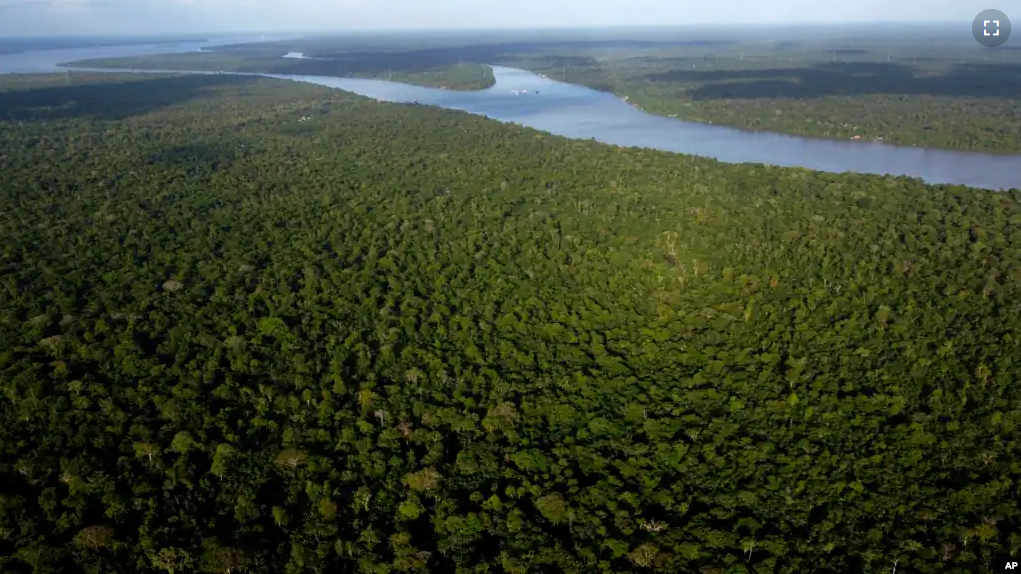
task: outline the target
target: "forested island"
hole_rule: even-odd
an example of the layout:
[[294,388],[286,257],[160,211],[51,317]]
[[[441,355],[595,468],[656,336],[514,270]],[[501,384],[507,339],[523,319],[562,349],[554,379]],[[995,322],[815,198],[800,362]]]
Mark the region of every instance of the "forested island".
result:
[[210,51],[175,54],[160,54],[144,56],[90,59],[67,63],[68,66],[96,68],[190,71],[250,72],[382,79],[414,85],[454,90],[481,90],[494,85],[495,81],[491,68],[485,64],[458,62],[412,62],[403,54],[396,58],[385,54],[352,55],[333,59],[320,57],[286,58],[280,50],[267,50],[260,44],[250,50]]
[[436,88],[452,90],[480,90],[492,87],[495,83],[495,77],[490,66],[481,64],[463,63],[461,64],[415,71],[406,71],[398,70],[354,72],[351,76],[378,79]]
[[1021,386],[1021,192],[995,193],[906,179],[744,165],[567,139],[454,111],[381,103],[326,88],[254,77],[70,73],[5,79],[0,92],[0,569],[4,574],[210,572],[703,572],[986,572],[1021,550]]

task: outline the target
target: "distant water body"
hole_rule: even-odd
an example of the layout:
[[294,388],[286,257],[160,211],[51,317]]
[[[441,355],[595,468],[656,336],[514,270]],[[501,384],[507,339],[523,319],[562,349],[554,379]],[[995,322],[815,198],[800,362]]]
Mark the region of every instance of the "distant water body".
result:
[[0,74],[11,73],[48,73],[66,71],[58,64],[85,59],[131,57],[157,54],[193,52],[212,47],[258,41],[261,37],[237,36],[190,42],[164,42],[148,44],[135,44],[46,49],[12,53],[0,55]]
[[[494,66],[495,86],[481,91],[455,91],[421,87],[380,80],[280,74],[257,74],[267,77],[310,83],[340,89],[384,101],[426,104],[468,112],[576,139],[592,139],[613,145],[641,147],[713,158],[727,163],[755,163],[805,168],[829,172],[853,172],[914,177],[935,184],[955,184],[996,190],[1021,189],[1021,154],[1005,155],[899,146],[863,141],[845,141],[793,136],[685,121],[642,112],[612,94],[549,79],[524,70]],[[0,55],[0,74],[63,71],[57,64],[83,59],[188,52],[210,47],[254,40],[250,38],[231,38],[202,42],[50,50]]]

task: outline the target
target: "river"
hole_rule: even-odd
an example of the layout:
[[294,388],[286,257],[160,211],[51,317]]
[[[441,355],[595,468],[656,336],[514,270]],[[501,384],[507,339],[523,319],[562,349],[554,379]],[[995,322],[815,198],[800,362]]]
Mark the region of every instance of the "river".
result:
[[[311,83],[336,88],[384,101],[427,104],[482,115],[504,122],[512,122],[569,138],[589,139],[620,146],[635,146],[713,158],[730,163],[757,163],[834,172],[854,172],[915,177],[934,184],[956,184],[996,190],[1021,189],[1021,154],[1006,155],[897,146],[867,141],[844,141],[793,136],[685,121],[646,113],[611,94],[546,78],[524,70],[494,66],[495,86],[481,91],[450,91],[377,80],[297,75],[261,74],[267,77]],[[204,42],[62,49],[0,55],[0,73],[35,73],[63,71],[57,64],[81,59],[185,52],[252,39],[227,38]]]

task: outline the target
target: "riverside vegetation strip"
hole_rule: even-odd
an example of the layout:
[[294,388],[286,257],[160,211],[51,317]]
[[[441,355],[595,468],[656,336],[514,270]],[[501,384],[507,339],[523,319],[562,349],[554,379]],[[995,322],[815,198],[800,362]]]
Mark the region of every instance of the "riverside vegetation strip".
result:
[[0,510],[0,568],[5,572],[619,572],[992,571],[993,560],[1019,550],[1021,287],[1018,196],[890,178],[744,165],[560,138],[454,111],[388,104],[305,84],[232,76],[69,75],[17,77],[0,91]]
[[449,63],[413,62],[406,56],[395,58],[372,54],[352,59],[283,58],[281,50],[268,50],[260,47],[246,50],[220,51],[212,50],[194,53],[92,59],[73,62],[74,66],[96,68],[198,71],[254,72],[285,74],[341,76],[389,80],[421,86],[455,90],[480,90],[494,85],[495,79],[489,66],[476,63]]
[[[788,63],[782,55],[742,61],[731,47],[723,58],[704,55],[672,56],[668,50],[655,54],[599,61],[584,55],[567,58],[526,58],[516,64],[557,79],[615,93],[647,112],[688,120],[796,135],[841,139],[858,139],[924,147],[1021,154],[1021,98],[1020,64],[1009,65],[969,62],[952,64],[926,62],[922,65],[867,60],[830,62],[814,58],[808,62]],[[571,61],[571,66],[546,64],[562,60]]]

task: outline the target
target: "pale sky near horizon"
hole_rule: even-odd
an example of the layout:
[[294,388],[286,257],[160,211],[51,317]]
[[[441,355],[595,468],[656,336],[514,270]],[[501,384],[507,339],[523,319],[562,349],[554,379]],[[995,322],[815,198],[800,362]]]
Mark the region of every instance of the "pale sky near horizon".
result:
[[1009,6],[1014,6],[1015,22],[1021,22],[1021,2],[998,0],[0,0],[0,36],[237,32],[314,31],[363,29],[576,27],[653,24],[657,25],[888,21],[971,21],[982,9],[997,8],[1012,16]]

